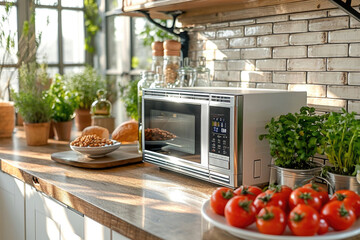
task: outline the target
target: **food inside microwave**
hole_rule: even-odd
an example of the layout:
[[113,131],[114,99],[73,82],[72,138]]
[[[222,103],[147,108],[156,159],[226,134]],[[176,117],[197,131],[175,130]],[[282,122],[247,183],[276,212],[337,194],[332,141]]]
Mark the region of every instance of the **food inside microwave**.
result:
[[146,129],[145,130],[145,140],[148,141],[163,141],[173,139],[177,136],[168,131],[157,128],[148,128]]

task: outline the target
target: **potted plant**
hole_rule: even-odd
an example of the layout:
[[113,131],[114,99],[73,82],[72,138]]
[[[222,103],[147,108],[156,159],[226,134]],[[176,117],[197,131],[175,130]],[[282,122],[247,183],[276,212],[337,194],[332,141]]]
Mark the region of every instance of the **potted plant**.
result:
[[61,76],[57,74],[50,87],[48,94],[52,100],[52,113],[51,118],[53,122],[52,124],[54,129],[55,139],[60,140],[69,141],[71,136],[71,131],[74,114],[76,106],[76,95],[67,89]]
[[40,65],[35,62],[31,62],[27,64],[23,63],[19,70],[19,81],[20,87],[19,92],[15,92],[12,88],[11,95],[15,103],[15,107],[24,120],[24,125],[27,143],[29,146],[43,145],[47,144],[49,134],[51,111],[51,99],[47,93],[46,95],[46,88],[49,84],[49,79],[46,70],[46,65]]
[[15,112],[14,103],[9,100],[8,96],[10,92],[10,83],[13,78],[15,71],[13,70],[4,72],[5,68],[4,65],[9,64],[16,64],[12,58],[15,54],[15,34],[14,30],[10,28],[10,16],[12,9],[13,3],[5,3],[5,7],[3,12],[0,17],[0,45],[4,50],[2,53],[0,60],[0,79],[5,79],[0,90],[0,138],[7,137],[11,137],[15,126]]
[[325,122],[323,132],[325,136],[324,151],[331,165],[324,168],[324,173],[328,180],[335,190],[346,189],[350,189],[360,194],[360,184],[356,181],[356,176],[360,170],[360,121],[355,118],[356,112],[349,113],[343,109],[341,113],[334,112],[330,113],[328,118]]
[[71,92],[77,94],[76,102],[77,106],[75,117],[75,124],[78,130],[81,131],[86,127],[91,125],[91,119],[90,108],[92,103],[96,100],[97,96],[97,90],[102,89],[106,89],[106,84],[105,80],[103,80],[101,76],[97,74],[96,70],[89,66],[87,66],[82,73],[75,74],[66,78],[66,84]]
[[320,174],[322,165],[313,161],[313,158],[316,153],[323,153],[324,134],[321,132],[323,123],[326,118],[326,115],[315,115],[315,108],[306,107],[302,107],[299,113],[289,113],[285,115],[282,115],[277,118],[272,118],[270,122],[266,124],[265,128],[268,129],[268,133],[259,136],[260,140],[268,139],[270,147],[270,153],[273,159],[276,176],[276,180],[278,184],[288,185],[290,187],[295,187],[299,185],[304,181]]

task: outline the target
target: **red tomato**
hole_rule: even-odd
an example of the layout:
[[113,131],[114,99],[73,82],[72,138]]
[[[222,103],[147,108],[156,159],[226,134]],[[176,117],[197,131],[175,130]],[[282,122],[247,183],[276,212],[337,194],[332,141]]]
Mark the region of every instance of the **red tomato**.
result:
[[241,186],[234,191],[235,194],[240,196],[243,195],[248,197],[252,200],[255,200],[256,196],[262,193],[262,189],[256,186],[243,186],[245,185]]
[[321,213],[324,218],[330,226],[331,227],[336,231],[345,230],[352,226],[356,219],[356,216],[352,208],[353,207],[347,206],[344,202],[338,201],[331,201],[325,205],[322,210]]
[[309,188],[300,187],[292,192],[289,199],[289,203],[290,209],[293,209],[296,205],[301,204],[305,204],[313,207],[315,210],[320,211],[322,206],[320,198],[318,192]]
[[229,200],[230,201],[226,204],[225,211],[225,217],[229,225],[236,227],[243,228],[244,228],[255,222],[256,216],[256,209],[252,202],[254,202],[247,197],[245,196],[236,196]]
[[318,235],[322,235],[328,232],[328,228],[329,228],[328,224],[325,219],[322,216],[320,217],[319,228],[317,232]]
[[279,235],[283,234],[284,231],[286,227],[286,215],[284,211],[280,208],[275,206],[270,206],[262,209],[261,210],[258,215],[256,221],[256,225],[259,232],[266,234]]
[[299,236],[311,236],[318,232],[320,218],[318,212],[312,207],[308,205],[304,204],[299,204],[290,212],[288,220],[288,225],[293,234]]
[[266,192],[269,193],[279,193],[283,195],[285,200],[288,201],[290,195],[293,190],[289,187],[285,185],[276,185],[272,184],[272,186],[271,184]]
[[277,206],[281,208],[285,213],[287,209],[287,202],[283,200],[283,198],[281,195],[273,193],[274,194],[267,194],[266,192],[262,192],[264,193],[259,194],[254,201],[254,204],[258,213],[260,210],[266,206]]
[[219,187],[212,193],[210,201],[210,204],[215,213],[219,214],[220,215],[224,215],[224,210],[227,203],[234,195],[233,190],[229,188],[225,187]]
[[353,191],[349,190],[339,190],[335,192],[331,198],[330,201],[334,201],[339,200],[337,201],[342,201],[346,204],[350,205],[353,209],[355,214],[356,214],[356,218],[360,216],[360,196]]
[[323,206],[324,205],[329,201],[329,195],[327,190],[319,185],[315,183],[310,183],[303,186],[303,187],[307,188],[311,188],[312,189],[319,193],[319,196],[321,200]]

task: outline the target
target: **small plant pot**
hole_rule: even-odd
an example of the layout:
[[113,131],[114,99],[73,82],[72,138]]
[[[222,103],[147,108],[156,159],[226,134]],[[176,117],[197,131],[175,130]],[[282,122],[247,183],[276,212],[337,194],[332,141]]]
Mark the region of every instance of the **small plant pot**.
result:
[[280,185],[286,185],[292,188],[293,189],[300,186],[304,184],[311,179],[312,179],[320,175],[323,165],[319,163],[315,162],[314,163],[314,167],[310,169],[294,169],[284,168],[273,165],[271,167],[275,170],[276,176],[276,183]]
[[31,146],[35,146],[46,145],[48,142],[50,126],[50,122],[42,123],[25,123],[24,121],[24,126],[27,144],[27,145]]
[[12,102],[0,102],[0,138],[7,138],[12,136],[14,130],[15,124],[15,112],[14,103]]
[[55,136],[55,139],[61,141],[69,141],[71,136],[71,132],[72,126],[73,121],[71,119],[70,121],[62,122],[53,122],[53,128]]
[[75,119],[75,125],[78,131],[82,131],[85,128],[89,126],[91,126],[91,117],[90,110],[88,109],[76,109],[75,114],[76,112]]
[[360,185],[357,180],[355,176],[350,176],[337,174],[329,172],[327,172],[327,179],[334,189],[335,191],[344,189],[351,190],[357,193],[358,194],[360,194]]

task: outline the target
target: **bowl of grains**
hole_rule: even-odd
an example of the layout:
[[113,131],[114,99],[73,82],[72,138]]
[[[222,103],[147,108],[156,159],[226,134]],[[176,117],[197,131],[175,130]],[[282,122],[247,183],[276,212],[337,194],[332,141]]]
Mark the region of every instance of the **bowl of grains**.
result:
[[92,158],[96,158],[105,156],[105,155],[114,151],[120,147],[121,143],[114,140],[102,138],[94,134],[92,135],[86,135],[78,137],[73,141],[70,144],[70,148],[74,151],[75,151]]

